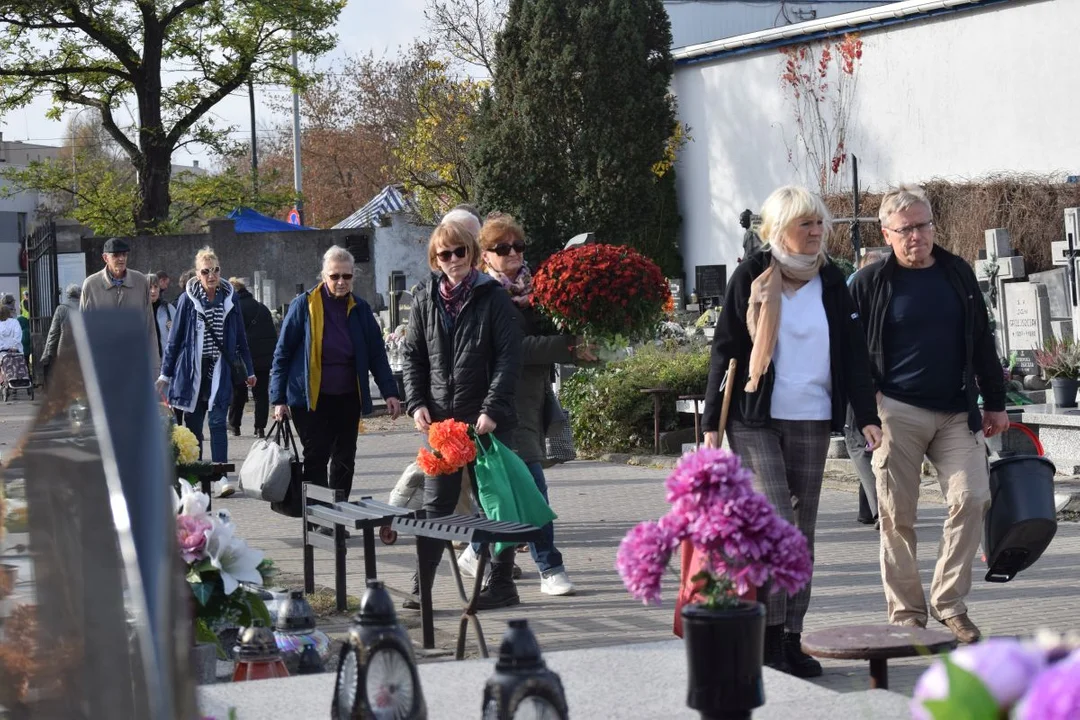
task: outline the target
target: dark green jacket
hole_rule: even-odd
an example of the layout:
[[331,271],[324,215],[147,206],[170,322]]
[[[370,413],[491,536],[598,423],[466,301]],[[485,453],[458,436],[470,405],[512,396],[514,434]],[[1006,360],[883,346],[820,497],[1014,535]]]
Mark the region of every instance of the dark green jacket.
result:
[[513,433],[511,447],[525,463],[542,462],[546,459],[545,440],[545,394],[551,382],[552,367],[554,363],[573,363],[574,335],[544,334],[538,313],[531,307],[522,308],[515,305],[523,333],[523,363],[521,376],[518,382],[514,401],[519,424]]

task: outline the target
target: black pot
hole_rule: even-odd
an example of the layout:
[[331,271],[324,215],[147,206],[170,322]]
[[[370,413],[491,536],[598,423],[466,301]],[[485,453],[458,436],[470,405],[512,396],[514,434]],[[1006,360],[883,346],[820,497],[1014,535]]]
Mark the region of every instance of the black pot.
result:
[[1019,572],[1032,565],[1043,553],[1055,535],[1057,527],[1054,487],[1055,465],[1042,456],[1012,456],[999,459],[990,464],[989,480],[992,502],[985,516],[983,549],[987,557],[988,569],[984,579],[990,582],[1008,582]]
[[738,607],[726,610],[707,610],[698,605],[685,605],[682,610],[684,638],[688,662],[688,706],[700,713],[703,720],[749,720],[752,710],[765,703],[762,673],[766,611],[762,603],[741,602]]
[[1069,408],[1077,407],[1076,397],[1080,381],[1074,378],[1052,378],[1051,384],[1054,395],[1055,403],[1056,407]]

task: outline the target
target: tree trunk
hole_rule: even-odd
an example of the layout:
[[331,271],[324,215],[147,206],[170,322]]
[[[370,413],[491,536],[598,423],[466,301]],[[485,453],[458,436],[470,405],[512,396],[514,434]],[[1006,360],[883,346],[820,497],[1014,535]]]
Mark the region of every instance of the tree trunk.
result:
[[144,52],[141,76],[136,84],[139,121],[139,145],[142,155],[137,164],[138,195],[134,212],[134,223],[138,233],[155,234],[169,217],[171,198],[170,190],[172,149],[165,138],[167,134],[162,121],[161,98],[162,87],[161,72],[161,55],[164,39],[162,29],[151,15],[145,16],[144,35]]

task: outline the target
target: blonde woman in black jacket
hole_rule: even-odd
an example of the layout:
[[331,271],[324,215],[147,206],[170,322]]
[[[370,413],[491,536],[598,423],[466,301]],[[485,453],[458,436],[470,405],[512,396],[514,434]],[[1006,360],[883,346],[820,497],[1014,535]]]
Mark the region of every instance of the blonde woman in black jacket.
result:
[[[726,390],[733,393],[727,430],[732,449],[754,471],[756,488],[767,496],[779,514],[802,530],[813,554],[815,526],[824,467],[831,431],[843,432],[848,398],[870,450],[882,441],[864,334],[842,273],[825,255],[824,242],[831,218],[822,201],[802,187],[783,187],[774,192],[763,205],[761,235],[766,244],[741,263],[733,273],[714,335],[704,418],[705,428],[718,427],[722,379],[731,359],[737,359],[737,369]],[[804,678],[821,675],[821,664],[801,651],[801,633],[810,598],[810,584],[793,597],[778,591],[767,595],[765,664]],[[717,447],[718,432],[705,432],[705,446]]]

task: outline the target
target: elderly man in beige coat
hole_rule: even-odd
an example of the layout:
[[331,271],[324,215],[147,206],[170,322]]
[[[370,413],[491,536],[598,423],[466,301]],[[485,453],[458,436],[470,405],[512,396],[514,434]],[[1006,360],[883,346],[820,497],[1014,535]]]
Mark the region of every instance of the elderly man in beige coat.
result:
[[155,323],[152,311],[149,281],[143,273],[128,269],[127,264],[130,246],[121,238],[110,238],[104,243],[103,256],[105,266],[102,270],[86,278],[83,285],[80,306],[81,311],[118,308],[134,309],[144,314],[149,344],[152,369],[156,378],[160,365],[160,356],[157,348]]

